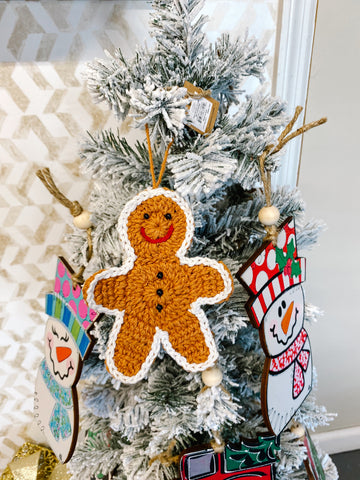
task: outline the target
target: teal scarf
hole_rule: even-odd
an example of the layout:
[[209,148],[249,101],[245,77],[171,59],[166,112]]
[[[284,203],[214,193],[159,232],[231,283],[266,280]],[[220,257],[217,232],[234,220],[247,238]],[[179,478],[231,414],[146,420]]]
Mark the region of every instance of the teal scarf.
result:
[[42,375],[46,386],[56,402],[52,412],[49,425],[52,433],[56,441],[60,441],[60,438],[65,439],[71,436],[72,430],[69,416],[67,410],[72,409],[73,407],[72,392],[70,388],[65,388],[58,384],[48,368],[44,359],[40,366]]

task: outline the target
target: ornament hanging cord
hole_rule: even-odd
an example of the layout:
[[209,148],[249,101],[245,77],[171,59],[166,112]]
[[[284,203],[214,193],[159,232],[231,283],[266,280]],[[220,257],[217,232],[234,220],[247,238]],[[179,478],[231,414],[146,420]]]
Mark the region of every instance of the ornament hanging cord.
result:
[[181,455],[172,455],[172,453],[175,447],[177,442],[176,439],[172,439],[169,444],[167,450],[149,459],[149,466],[150,466],[156,461],[160,461],[160,463],[166,466],[169,466],[174,463],[178,463],[180,461]]
[[[280,151],[289,141],[298,136],[303,134],[309,130],[326,122],[328,118],[322,117],[321,119],[311,122],[300,127],[292,133],[290,133],[295,123],[302,111],[304,107],[297,106],[293,117],[278,138],[276,145],[271,144],[267,146],[258,158],[261,178],[263,184],[266,206],[271,207],[272,206],[271,199],[271,171],[265,168],[265,162],[268,157]],[[267,233],[264,240],[271,240],[275,245],[277,238],[277,229],[275,225],[265,226]]]
[[[83,211],[83,209],[78,201],[71,201],[64,195],[62,193],[55,184],[49,169],[48,167],[41,169],[37,170],[36,174],[43,184],[52,195],[64,206],[68,208],[73,217],[79,216]],[[86,259],[88,263],[91,258],[93,253],[92,236],[91,237],[92,229],[91,225],[87,230],[87,240],[88,246],[86,254]],[[81,266],[78,272],[73,274],[72,277],[73,284],[77,285],[81,285],[84,283],[83,274],[85,270],[85,266]]]
[[165,172],[166,164],[169,152],[172,145],[174,141],[174,139],[171,140],[168,145],[164,154],[164,156],[159,175],[157,180],[156,181],[154,166],[151,144],[150,134],[148,124],[145,124],[145,128],[147,140],[149,156],[150,170],[152,178],[153,188],[155,188],[159,187],[164,173]]

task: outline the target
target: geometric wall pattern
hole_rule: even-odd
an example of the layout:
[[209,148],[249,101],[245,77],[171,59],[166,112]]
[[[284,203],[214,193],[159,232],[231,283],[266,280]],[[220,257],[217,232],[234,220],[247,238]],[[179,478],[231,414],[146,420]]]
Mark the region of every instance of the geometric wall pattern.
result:
[[[152,43],[146,30],[150,6],[148,1],[15,1],[10,2],[0,1],[0,290],[0,472],[10,459],[15,449],[31,436],[28,427],[32,421],[34,381],[38,365],[42,357],[45,319],[44,308],[44,293],[52,288],[57,255],[68,256],[63,237],[69,229],[70,215],[67,209],[54,200],[34,174],[38,167],[49,167],[60,190],[71,200],[78,200],[85,208],[89,181],[81,175],[78,153],[82,134],[117,124],[105,105],[94,105],[86,88],[82,73],[87,62],[96,57],[104,58],[104,51],[121,47],[125,55],[130,55],[134,44]],[[244,32],[246,25],[273,52],[276,29],[277,0],[261,1],[222,1],[206,0],[205,6],[210,18],[208,33],[212,40],[221,32],[228,31],[235,35]],[[271,62],[267,76],[271,77]]]

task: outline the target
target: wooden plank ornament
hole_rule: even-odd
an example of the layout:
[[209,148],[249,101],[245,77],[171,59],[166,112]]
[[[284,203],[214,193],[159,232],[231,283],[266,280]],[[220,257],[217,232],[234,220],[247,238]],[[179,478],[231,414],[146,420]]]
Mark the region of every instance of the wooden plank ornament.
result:
[[46,312],[49,316],[45,331],[45,356],[40,365],[36,379],[34,410],[34,416],[37,423],[55,454],[62,463],[69,461],[75,448],[78,432],[78,400],[76,386],[81,373],[83,362],[92,349],[94,342],[88,333],[89,329],[98,318],[99,314],[88,307],[83,297],[80,286],[73,287],[72,280],[73,270],[61,256],[57,263],[54,291],[46,295]]
[[311,438],[309,431],[305,428],[305,434],[303,438],[303,441],[307,451],[307,458],[304,462],[310,480],[326,480],[326,476],[323,468],[316,448],[314,443]]
[[271,171],[265,167],[267,159],[277,153],[292,139],[326,122],[325,117],[305,125],[291,132],[303,108],[297,106],[293,117],[278,138],[276,144],[269,144],[258,157],[260,174],[263,185],[265,205],[259,212],[259,219],[267,232],[263,244],[239,270],[235,277],[246,287],[251,296],[245,307],[255,328],[259,329],[261,344],[266,356],[263,371],[261,390],[261,403],[264,420],[270,431],[277,435],[282,432],[312,389],[312,358],[309,338],[304,326],[305,301],[302,285],[305,279],[305,259],[297,257],[295,223],[293,218],[289,218],[277,229],[277,223],[280,217],[280,211],[272,204],[271,179]]
[[263,372],[261,391],[261,402],[264,419],[267,426],[275,435],[279,435],[294,415],[312,389],[312,362],[310,342],[304,326],[304,318],[305,304],[302,283],[305,279],[305,259],[297,257],[295,224],[293,218],[288,218],[280,228],[276,246],[270,241],[265,242],[241,268],[235,276],[244,285],[252,296],[245,306],[255,328],[259,329],[261,344],[266,356]]
[[260,436],[257,440],[241,439],[240,443],[234,444],[227,444],[222,452],[216,452],[211,448],[206,448],[186,453],[180,458],[180,470],[181,480],[233,480],[237,479],[248,480],[255,480],[259,478],[266,480],[275,480],[275,464],[277,460],[276,452],[280,450],[277,437],[272,436]]

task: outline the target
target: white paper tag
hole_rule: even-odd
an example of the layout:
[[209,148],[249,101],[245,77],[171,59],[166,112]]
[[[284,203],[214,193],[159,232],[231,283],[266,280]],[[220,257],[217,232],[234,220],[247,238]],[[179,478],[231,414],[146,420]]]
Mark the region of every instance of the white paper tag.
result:
[[198,99],[192,99],[192,100],[188,114],[188,122],[200,131],[205,132],[206,130],[213,105],[210,101],[203,97]]

